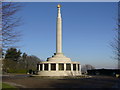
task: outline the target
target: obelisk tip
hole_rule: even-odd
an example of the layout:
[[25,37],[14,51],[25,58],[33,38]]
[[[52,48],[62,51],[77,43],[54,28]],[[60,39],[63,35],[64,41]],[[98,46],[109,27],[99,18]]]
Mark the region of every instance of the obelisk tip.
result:
[[62,6],[59,4],[58,3],[57,8],[60,8]]

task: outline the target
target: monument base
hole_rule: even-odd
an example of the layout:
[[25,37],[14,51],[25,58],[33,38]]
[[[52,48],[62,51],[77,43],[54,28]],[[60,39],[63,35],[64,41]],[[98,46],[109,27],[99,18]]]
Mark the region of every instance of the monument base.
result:
[[37,67],[38,67],[38,76],[80,76],[81,74],[81,66],[79,62],[58,62],[54,61],[50,62],[51,61],[46,61],[44,62],[40,62]]
[[42,76],[80,76],[82,74],[78,71],[41,71],[37,73],[39,74],[37,75]]
[[47,61],[50,62],[71,62],[71,59],[63,55],[65,54],[61,53],[54,53],[54,56],[53,56],[49,58],[47,58]]

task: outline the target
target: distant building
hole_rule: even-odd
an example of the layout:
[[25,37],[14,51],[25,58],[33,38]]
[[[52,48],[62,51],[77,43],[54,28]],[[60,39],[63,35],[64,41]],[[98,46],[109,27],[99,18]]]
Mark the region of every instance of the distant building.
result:
[[114,76],[117,74],[120,74],[120,69],[93,69],[91,70],[87,70],[87,74],[90,75],[101,75]]

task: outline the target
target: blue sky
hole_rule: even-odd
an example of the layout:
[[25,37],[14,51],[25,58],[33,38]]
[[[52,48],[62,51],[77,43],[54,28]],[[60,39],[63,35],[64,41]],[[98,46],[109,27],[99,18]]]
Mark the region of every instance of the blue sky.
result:
[[[112,58],[110,57],[114,57],[113,49],[110,45],[110,44],[115,36],[115,31],[117,19],[117,4],[116,2],[112,3],[113,2],[104,3],[100,2],[98,3],[88,2],[84,3],[80,2],[75,3],[65,2],[67,3],[64,2],[60,3],[62,5],[61,10],[63,22],[63,52],[65,56],[70,57],[72,61],[79,61],[82,65],[86,64],[90,64],[96,67],[97,68],[116,68],[117,66],[117,62]],[[30,55],[35,55],[40,58],[40,59],[45,60],[49,57],[50,57],[55,53],[56,45],[56,27],[57,7],[58,2],[48,2],[44,3],[40,2],[33,3],[35,2],[25,2],[27,3],[22,3],[24,7],[23,7],[21,11],[17,13],[17,15],[22,17],[22,20],[23,24],[19,27],[17,29],[22,31],[23,36],[22,37],[21,42],[17,43],[17,45],[19,45],[22,52],[25,52]]]

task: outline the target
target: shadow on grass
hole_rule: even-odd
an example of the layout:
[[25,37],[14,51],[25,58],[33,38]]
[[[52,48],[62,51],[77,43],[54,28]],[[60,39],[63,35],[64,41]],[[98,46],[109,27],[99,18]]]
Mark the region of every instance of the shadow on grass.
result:
[[12,89],[13,90],[20,90],[16,87],[5,83],[2,83],[2,90]]

